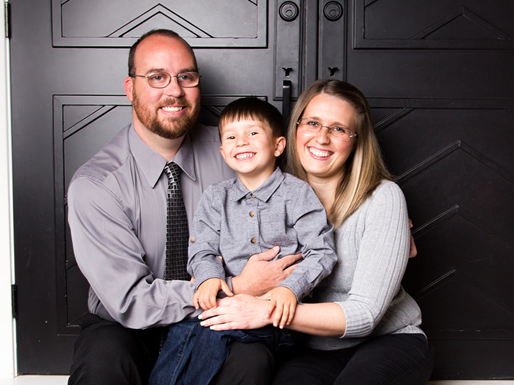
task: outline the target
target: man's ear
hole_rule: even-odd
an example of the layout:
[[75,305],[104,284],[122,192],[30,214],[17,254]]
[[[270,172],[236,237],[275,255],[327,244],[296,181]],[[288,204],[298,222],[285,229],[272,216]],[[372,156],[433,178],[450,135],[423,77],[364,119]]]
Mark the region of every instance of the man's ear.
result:
[[133,78],[129,76],[127,76],[124,81],[124,85],[125,91],[127,97],[130,102],[133,102],[133,98],[132,94],[133,90]]
[[281,155],[285,149],[286,143],[286,138],[282,136],[276,138],[276,140],[274,156],[277,157]]

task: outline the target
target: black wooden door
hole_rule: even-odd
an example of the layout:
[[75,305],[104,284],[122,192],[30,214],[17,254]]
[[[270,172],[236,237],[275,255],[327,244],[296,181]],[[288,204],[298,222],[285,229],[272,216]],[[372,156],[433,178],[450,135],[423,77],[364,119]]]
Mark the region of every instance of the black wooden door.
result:
[[214,124],[225,104],[242,95],[257,95],[286,110],[290,99],[316,78],[336,78],[351,81],[368,95],[377,123],[377,131],[389,165],[406,194],[420,254],[410,262],[404,284],[422,306],[425,330],[438,350],[434,378],[514,378],[511,365],[514,309],[510,277],[514,271],[513,206],[509,204],[513,191],[514,100],[513,5],[510,1],[424,1],[230,0],[159,1],[143,0],[54,0],[42,1],[18,0],[12,3],[11,57],[16,283],[18,287],[18,318],[17,322],[18,368],[21,373],[66,373],[71,363],[71,353],[81,316],[87,311],[87,284],[75,264],[66,223],[66,187],[74,171],[130,120],[130,106],[123,93],[128,48],[138,36],[152,28],[170,28],[183,35],[195,49],[202,75],[203,107],[201,121]]
[[514,143],[514,3],[510,1],[489,1],[460,0],[428,1],[415,0],[403,1],[355,1],[352,11],[351,36],[346,58],[347,79],[361,88],[369,98],[377,122],[376,129],[388,164],[407,198],[410,215],[414,223],[419,256],[410,262],[404,284],[422,307],[423,326],[436,350],[435,378],[514,378],[512,358],[514,351],[514,282],[514,205],[510,202],[514,192],[514,158],[512,150]]

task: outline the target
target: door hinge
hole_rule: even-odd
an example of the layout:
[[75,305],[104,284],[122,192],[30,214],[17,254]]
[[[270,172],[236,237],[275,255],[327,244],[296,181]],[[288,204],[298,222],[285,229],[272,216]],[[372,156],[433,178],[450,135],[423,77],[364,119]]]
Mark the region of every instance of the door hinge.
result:
[[7,1],[5,1],[4,4],[4,13],[5,33],[5,37],[9,39],[11,36],[10,16],[10,3]]
[[17,319],[17,286],[16,284],[12,284],[11,287],[12,305],[12,317],[15,319]]

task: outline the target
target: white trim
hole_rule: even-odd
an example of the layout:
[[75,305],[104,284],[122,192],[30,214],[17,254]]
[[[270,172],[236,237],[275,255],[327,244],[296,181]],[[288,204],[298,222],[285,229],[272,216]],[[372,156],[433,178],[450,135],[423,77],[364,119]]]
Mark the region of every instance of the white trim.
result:
[[[14,378],[16,372],[15,365],[15,323],[12,317],[11,285],[14,281],[14,264],[12,220],[12,173],[10,109],[9,64],[9,43],[5,36],[5,28],[0,28],[3,32],[0,32],[0,341],[4,341],[0,345],[0,378]],[[5,8],[0,2],[0,20],[4,20]]]

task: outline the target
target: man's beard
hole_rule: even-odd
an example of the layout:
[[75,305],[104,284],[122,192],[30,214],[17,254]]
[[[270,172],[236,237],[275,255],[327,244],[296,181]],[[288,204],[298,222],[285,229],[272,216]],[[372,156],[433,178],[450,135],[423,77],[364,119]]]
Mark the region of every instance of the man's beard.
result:
[[[163,121],[159,121],[157,109],[152,115],[151,107],[146,107],[140,103],[136,94],[134,92],[133,97],[133,108],[139,120],[149,131],[166,139],[176,139],[181,137],[187,133],[192,128],[195,123],[200,111],[200,105],[198,104],[195,109],[188,114],[177,118],[163,118]],[[166,99],[162,105],[168,105],[179,104],[187,108],[190,108],[190,104],[184,98],[179,98],[177,99]]]

